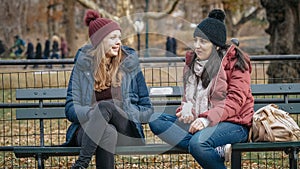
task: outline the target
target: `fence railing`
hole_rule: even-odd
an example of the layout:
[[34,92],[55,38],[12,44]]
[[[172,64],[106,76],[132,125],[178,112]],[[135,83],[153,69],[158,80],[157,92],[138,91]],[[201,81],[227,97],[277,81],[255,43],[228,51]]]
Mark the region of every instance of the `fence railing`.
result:
[[[25,122],[16,121],[15,114],[16,108],[24,106],[36,106],[35,103],[29,105],[25,102],[15,100],[15,90],[19,88],[38,88],[59,87],[63,88],[67,87],[74,61],[73,59],[67,59],[61,60],[0,60],[0,168],[37,168],[33,159],[22,160],[16,159],[11,151],[13,146],[26,145],[38,145],[39,141],[37,137],[39,130],[39,125],[37,121],[33,120],[29,120]],[[148,86],[183,86],[183,77],[184,57],[174,57],[170,58],[162,57],[151,57],[149,58],[140,58],[141,67],[145,77],[146,82]],[[267,73],[269,65],[274,63],[290,65],[290,63],[299,65],[297,71],[300,72],[300,54],[298,55],[263,55],[251,56],[252,66],[252,72],[251,76],[253,84],[261,84],[268,83],[270,78]],[[188,161],[180,161],[181,156],[162,155],[149,158],[145,161],[145,156],[117,156],[117,168],[145,168],[141,163],[147,163],[146,168],[150,168],[154,166],[165,167],[171,165],[168,163],[176,163],[176,167],[182,163],[189,164],[193,168],[197,165],[189,155],[183,158]],[[68,121],[63,119],[59,121],[47,121],[48,129],[45,134],[50,144],[58,145],[64,142],[66,130],[69,125]],[[263,160],[269,158],[270,154],[258,153],[253,155],[253,153],[245,155],[248,161],[253,161],[249,165],[257,164],[266,168],[273,168],[265,164]],[[62,168],[69,166],[68,161],[73,161],[75,157],[50,158],[51,161],[58,161]],[[280,152],[276,157],[283,161],[285,157],[284,153]],[[50,107],[54,104],[65,104],[63,103],[52,103],[50,102],[46,105]],[[299,77],[290,77],[296,82],[300,80]],[[151,133],[148,126],[144,126],[148,133]],[[277,79],[286,79],[289,77],[282,77],[278,76]],[[50,166],[54,168],[60,168],[54,164]],[[36,69],[30,65],[39,65]],[[29,134],[22,133],[25,129]],[[52,68],[46,67],[48,65],[52,65]],[[24,65],[28,65],[25,70]],[[276,155],[271,154],[272,157]]]

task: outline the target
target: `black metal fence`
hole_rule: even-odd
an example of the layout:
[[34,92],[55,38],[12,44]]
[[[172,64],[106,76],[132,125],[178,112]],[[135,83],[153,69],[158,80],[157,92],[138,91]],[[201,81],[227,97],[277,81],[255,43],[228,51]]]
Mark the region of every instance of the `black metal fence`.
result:
[[[32,145],[39,145],[39,122],[36,120],[28,120],[16,121],[16,108],[29,105],[22,101],[15,100],[15,90],[19,88],[46,88],[59,87],[63,88],[67,87],[68,82],[72,68],[74,63],[73,59],[65,59],[63,60],[0,60],[0,157],[0,168],[36,168],[35,160],[31,158],[25,159],[17,159],[11,151],[13,146]],[[183,86],[182,76],[184,64],[184,57],[165,58],[163,57],[153,57],[151,58],[140,58],[141,66],[148,86]],[[189,154],[184,155],[151,155],[129,156],[116,156],[116,168],[201,168],[193,159]],[[261,84],[268,83],[269,78],[266,72],[270,63],[278,62],[283,63],[291,62],[300,65],[300,55],[285,55],[283,56],[271,55],[251,56],[252,64],[252,84]],[[287,156],[282,152],[259,152],[255,153],[243,153],[243,168],[285,168],[288,163]],[[70,123],[64,119],[59,120],[45,120],[45,145],[57,145],[62,144],[65,140],[65,133]],[[68,168],[74,161],[77,157],[54,157],[47,159],[45,165],[49,168]],[[146,135],[149,140],[155,138],[146,124],[145,127]],[[292,80],[299,83],[300,78]],[[32,65],[39,65],[33,69]],[[51,64],[52,68],[45,66]],[[288,77],[275,77],[285,79]],[[24,65],[28,65],[25,70]],[[48,103],[50,107],[52,103]]]

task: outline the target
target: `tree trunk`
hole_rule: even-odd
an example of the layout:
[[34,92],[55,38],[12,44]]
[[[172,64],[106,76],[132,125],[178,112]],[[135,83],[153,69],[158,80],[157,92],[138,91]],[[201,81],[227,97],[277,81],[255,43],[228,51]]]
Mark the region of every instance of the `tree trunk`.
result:
[[75,17],[74,11],[75,11],[74,7],[75,5],[75,1],[73,0],[64,0],[64,6],[63,4],[64,12],[64,21],[66,26],[65,29],[65,38],[68,44],[68,48],[70,49],[69,54],[69,56],[74,56],[76,51],[75,52],[76,48],[75,43],[76,37],[75,22]]
[[[300,17],[299,13],[300,5],[300,0],[261,0],[261,3],[264,8],[266,8],[267,15],[267,19],[269,22],[269,26],[266,30],[267,33],[270,34],[270,43],[266,47],[268,51],[272,54],[296,54],[300,52],[300,35],[298,32],[300,29]],[[267,73],[269,76],[269,83],[295,82],[299,82],[300,73],[299,64],[292,62],[285,63],[273,62],[268,68]]]
[[[14,41],[13,36],[18,35],[23,38],[23,35],[27,34],[26,33],[26,29],[24,29],[26,24],[26,11],[29,1],[27,0],[22,1],[14,0],[2,0],[0,4],[1,12],[0,18],[1,22],[0,27],[0,32],[3,32],[0,36],[3,43],[10,47],[13,45]],[[10,18],[11,19],[6,19],[6,18]]]

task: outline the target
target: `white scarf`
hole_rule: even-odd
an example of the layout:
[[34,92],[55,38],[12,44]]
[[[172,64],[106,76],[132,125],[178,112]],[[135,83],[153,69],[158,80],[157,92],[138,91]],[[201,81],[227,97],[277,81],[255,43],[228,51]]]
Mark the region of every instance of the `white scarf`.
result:
[[[201,75],[203,72],[204,67],[208,60],[203,61],[197,60],[196,61],[194,65],[194,70],[195,74],[192,74],[188,79],[186,86],[186,93],[185,98],[186,96],[186,101],[191,101],[195,110],[197,116],[201,113],[202,113],[208,110],[208,97],[211,84],[211,82],[205,90],[202,86]],[[197,77],[195,76],[198,76],[199,80],[198,85],[197,82]]]

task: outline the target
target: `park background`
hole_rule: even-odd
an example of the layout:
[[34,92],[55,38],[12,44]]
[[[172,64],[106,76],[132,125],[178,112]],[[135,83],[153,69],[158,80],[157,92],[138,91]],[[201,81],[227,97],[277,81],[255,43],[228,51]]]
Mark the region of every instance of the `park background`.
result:
[[[43,46],[44,40],[55,35],[62,36],[67,39],[70,50],[69,59],[73,59],[77,49],[88,41],[88,30],[83,21],[84,14],[87,9],[94,9],[98,11],[105,17],[115,20],[121,24],[125,33],[123,43],[138,50],[138,34],[134,27],[136,21],[140,21],[145,25],[140,34],[141,58],[152,57],[164,57],[166,36],[171,33],[178,38],[178,46],[177,50],[179,57],[183,57],[191,42],[194,28],[208,13],[213,8],[223,8],[227,16],[226,23],[228,31],[228,42],[233,37],[239,39],[241,48],[253,56],[276,55],[299,55],[300,51],[300,23],[300,0],[294,0],[169,0],[40,0],[1,0],[0,6],[1,10],[0,21],[0,39],[9,47],[13,45],[13,37],[18,34],[25,40],[29,38],[35,43],[36,38],[40,38]],[[15,88],[66,87],[73,64],[69,64],[63,70],[58,63],[51,71],[42,66],[37,69],[31,69],[23,70],[23,66],[15,65],[0,65],[1,96],[0,103],[16,103],[15,96]],[[25,145],[38,144],[38,132],[39,126],[37,121],[20,122],[14,119],[15,108],[10,109],[1,109],[0,124],[0,145]],[[299,82],[300,61],[264,61],[258,64],[254,63],[253,83]],[[188,156],[155,156],[121,157],[117,159],[120,164],[117,168],[144,168],[139,163],[145,163],[150,168],[177,168],[200,168],[196,163],[182,162],[186,158],[192,159]],[[181,85],[183,63],[179,62],[176,66],[169,66],[163,63],[147,64],[142,63],[143,71],[146,76],[147,84],[151,86],[162,85]],[[244,161],[246,168],[275,168],[279,166],[285,169],[287,156],[283,153],[267,153],[263,154],[245,154],[249,160]],[[64,143],[66,127],[70,124],[65,120],[58,123],[47,120],[46,132],[50,134],[46,136],[47,144]],[[18,159],[12,154],[0,152],[0,168],[37,168],[34,158],[24,159]],[[71,165],[75,157],[65,158],[53,158],[47,161],[47,166],[53,168],[66,168]],[[8,54],[1,57],[1,61],[19,61]],[[151,49],[149,55],[145,55],[147,49]],[[21,61],[25,61],[25,57],[21,57]],[[148,21],[148,34],[146,28]],[[26,131],[28,135],[22,133]]]
[[[170,34],[175,35],[178,40],[177,50],[178,56],[184,56],[186,49],[190,47],[192,40],[192,35],[194,28],[201,20],[207,16],[209,11],[214,8],[219,8],[224,9],[226,16],[227,34],[229,38],[238,38],[241,43],[240,47],[251,55],[258,54],[300,54],[300,34],[298,33],[300,29],[300,0],[195,0],[84,0],[1,0],[0,6],[1,10],[0,21],[0,39],[9,49],[13,44],[13,36],[18,35],[25,40],[29,38],[35,44],[37,38],[41,39],[42,45],[46,37],[50,39],[54,35],[62,36],[67,40],[70,52],[68,57],[73,57],[79,47],[88,41],[88,37],[87,28],[84,24],[83,20],[86,9],[95,9],[104,16],[120,23],[123,28],[123,35],[124,33],[123,43],[136,49],[140,46],[139,50],[147,50],[142,53],[141,57],[156,56],[164,56],[166,37]],[[299,78],[300,71],[299,66],[292,63],[288,63],[285,65],[271,64],[268,73],[269,76],[274,77],[279,73],[288,71],[288,73],[283,75],[295,78]],[[137,32],[135,23],[143,23],[143,28]],[[154,54],[149,55],[147,51],[149,48],[156,49]],[[10,58],[8,52],[1,57]],[[140,43],[138,43],[138,35],[140,35]]]

